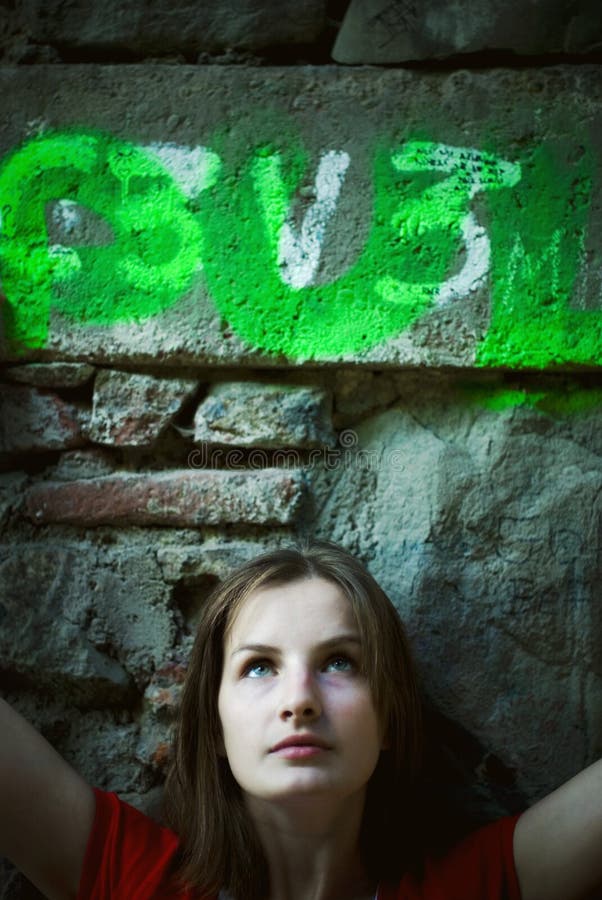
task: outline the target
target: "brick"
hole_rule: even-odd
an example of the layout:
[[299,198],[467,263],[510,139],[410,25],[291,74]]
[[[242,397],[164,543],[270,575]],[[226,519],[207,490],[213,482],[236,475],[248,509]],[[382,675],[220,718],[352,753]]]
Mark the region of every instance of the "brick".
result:
[[489,0],[459,0],[453,4],[440,0],[424,0],[420,5],[410,0],[351,0],[333,48],[333,58],[340,63],[393,63],[441,58],[456,54],[501,50],[510,53],[536,55],[548,53],[587,53],[600,43],[602,32],[599,16],[593,16],[590,0],[579,0],[571,5],[570,12],[555,0],[535,0],[526,4],[520,0],[511,0],[502,4]]
[[164,714],[172,718],[177,713],[187,669],[182,663],[170,662],[165,664],[154,673],[145,691],[144,697],[150,708],[157,714]]
[[185,401],[193,395],[199,384],[195,379],[159,378],[149,375],[106,370],[99,373],[95,379],[92,416],[85,432],[92,441],[106,445],[119,446],[140,446],[152,444],[166,426],[177,414]]
[[122,474],[66,483],[44,482],[35,485],[26,493],[25,502],[27,514],[34,523],[61,522],[85,526],[110,525],[152,525],[193,526],[238,523],[265,525],[292,523],[300,512],[304,495],[304,481],[301,471],[266,469],[245,472],[176,470],[154,474]]
[[55,363],[35,363],[11,366],[2,371],[3,377],[10,381],[38,387],[59,388],[68,388],[79,387],[90,381],[96,369],[91,365],[80,363],[57,362]]
[[19,452],[60,450],[79,446],[84,443],[81,431],[81,424],[84,417],[82,410],[51,393],[44,393],[29,387],[17,387],[0,385],[0,452]]
[[143,712],[140,722],[140,737],[136,752],[136,758],[155,771],[164,773],[169,762],[174,727],[188,666],[180,662],[170,661],[160,667],[154,674],[144,692]]
[[331,422],[331,401],[328,392],[319,388],[249,382],[222,382],[211,387],[207,396],[197,409],[194,421],[195,432],[194,437],[195,442],[267,448],[288,447],[310,448],[333,444],[335,440]]

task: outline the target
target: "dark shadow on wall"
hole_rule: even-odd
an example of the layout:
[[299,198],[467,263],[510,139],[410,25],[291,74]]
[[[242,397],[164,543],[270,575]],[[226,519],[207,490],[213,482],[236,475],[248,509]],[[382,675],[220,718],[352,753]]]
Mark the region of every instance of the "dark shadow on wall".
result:
[[516,785],[516,773],[480,743],[478,739],[459,724],[444,715],[427,699],[424,704],[425,746],[423,783],[420,791],[421,807],[425,812],[429,844],[435,852],[450,846],[472,831],[498,818],[523,811],[529,804]]

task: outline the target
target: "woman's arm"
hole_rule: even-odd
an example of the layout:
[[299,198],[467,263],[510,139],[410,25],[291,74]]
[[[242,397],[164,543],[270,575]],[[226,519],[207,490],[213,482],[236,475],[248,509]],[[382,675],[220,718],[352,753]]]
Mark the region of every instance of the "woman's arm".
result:
[[602,897],[602,760],[599,760],[524,813],[517,823],[514,839],[514,856],[523,900],[584,900],[589,897]]
[[95,804],[93,792],[87,784],[25,720],[0,698],[0,854],[8,858],[51,900],[73,900],[76,896],[88,837],[93,823]]

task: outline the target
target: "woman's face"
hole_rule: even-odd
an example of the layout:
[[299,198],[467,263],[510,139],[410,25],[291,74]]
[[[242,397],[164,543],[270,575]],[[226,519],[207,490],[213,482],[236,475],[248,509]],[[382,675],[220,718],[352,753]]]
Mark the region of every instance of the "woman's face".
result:
[[[335,584],[319,577],[259,589],[247,598],[226,633],[223,670],[218,700],[225,752],[233,775],[247,797],[271,801],[330,794],[333,799],[344,799],[363,791],[376,766],[383,741],[367,678],[361,672],[361,636],[349,601]],[[281,742],[293,737],[307,740],[303,746],[276,749]]]

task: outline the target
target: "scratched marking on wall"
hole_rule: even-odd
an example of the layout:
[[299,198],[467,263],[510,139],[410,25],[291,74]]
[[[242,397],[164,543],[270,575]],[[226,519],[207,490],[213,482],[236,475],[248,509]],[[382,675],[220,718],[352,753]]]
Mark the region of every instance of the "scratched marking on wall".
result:
[[[412,139],[395,147],[376,145],[372,158],[373,209],[364,245],[343,272],[326,284],[318,279],[326,241],[336,239],[336,213],[343,191],[349,191],[350,152],[325,147],[313,163],[299,140],[250,147],[245,161],[234,165],[210,146],[183,147],[170,142],[138,146],[104,133],[83,130],[43,133],[9,154],[0,168],[0,275],[5,296],[5,328],[14,345],[33,349],[47,344],[51,309],[73,323],[115,324],[156,316],[187,294],[202,279],[225,321],[253,347],[299,359],[358,353],[400,334],[432,310],[458,301],[490,284],[492,301],[491,326],[476,354],[480,365],[552,365],[564,362],[598,364],[602,361],[602,314],[569,309],[572,292],[582,260],[591,182],[588,154],[567,171],[543,145],[531,149],[524,163],[472,148]],[[301,218],[295,213],[303,183],[310,199]],[[486,201],[487,221],[481,221],[473,200],[479,195]]]

